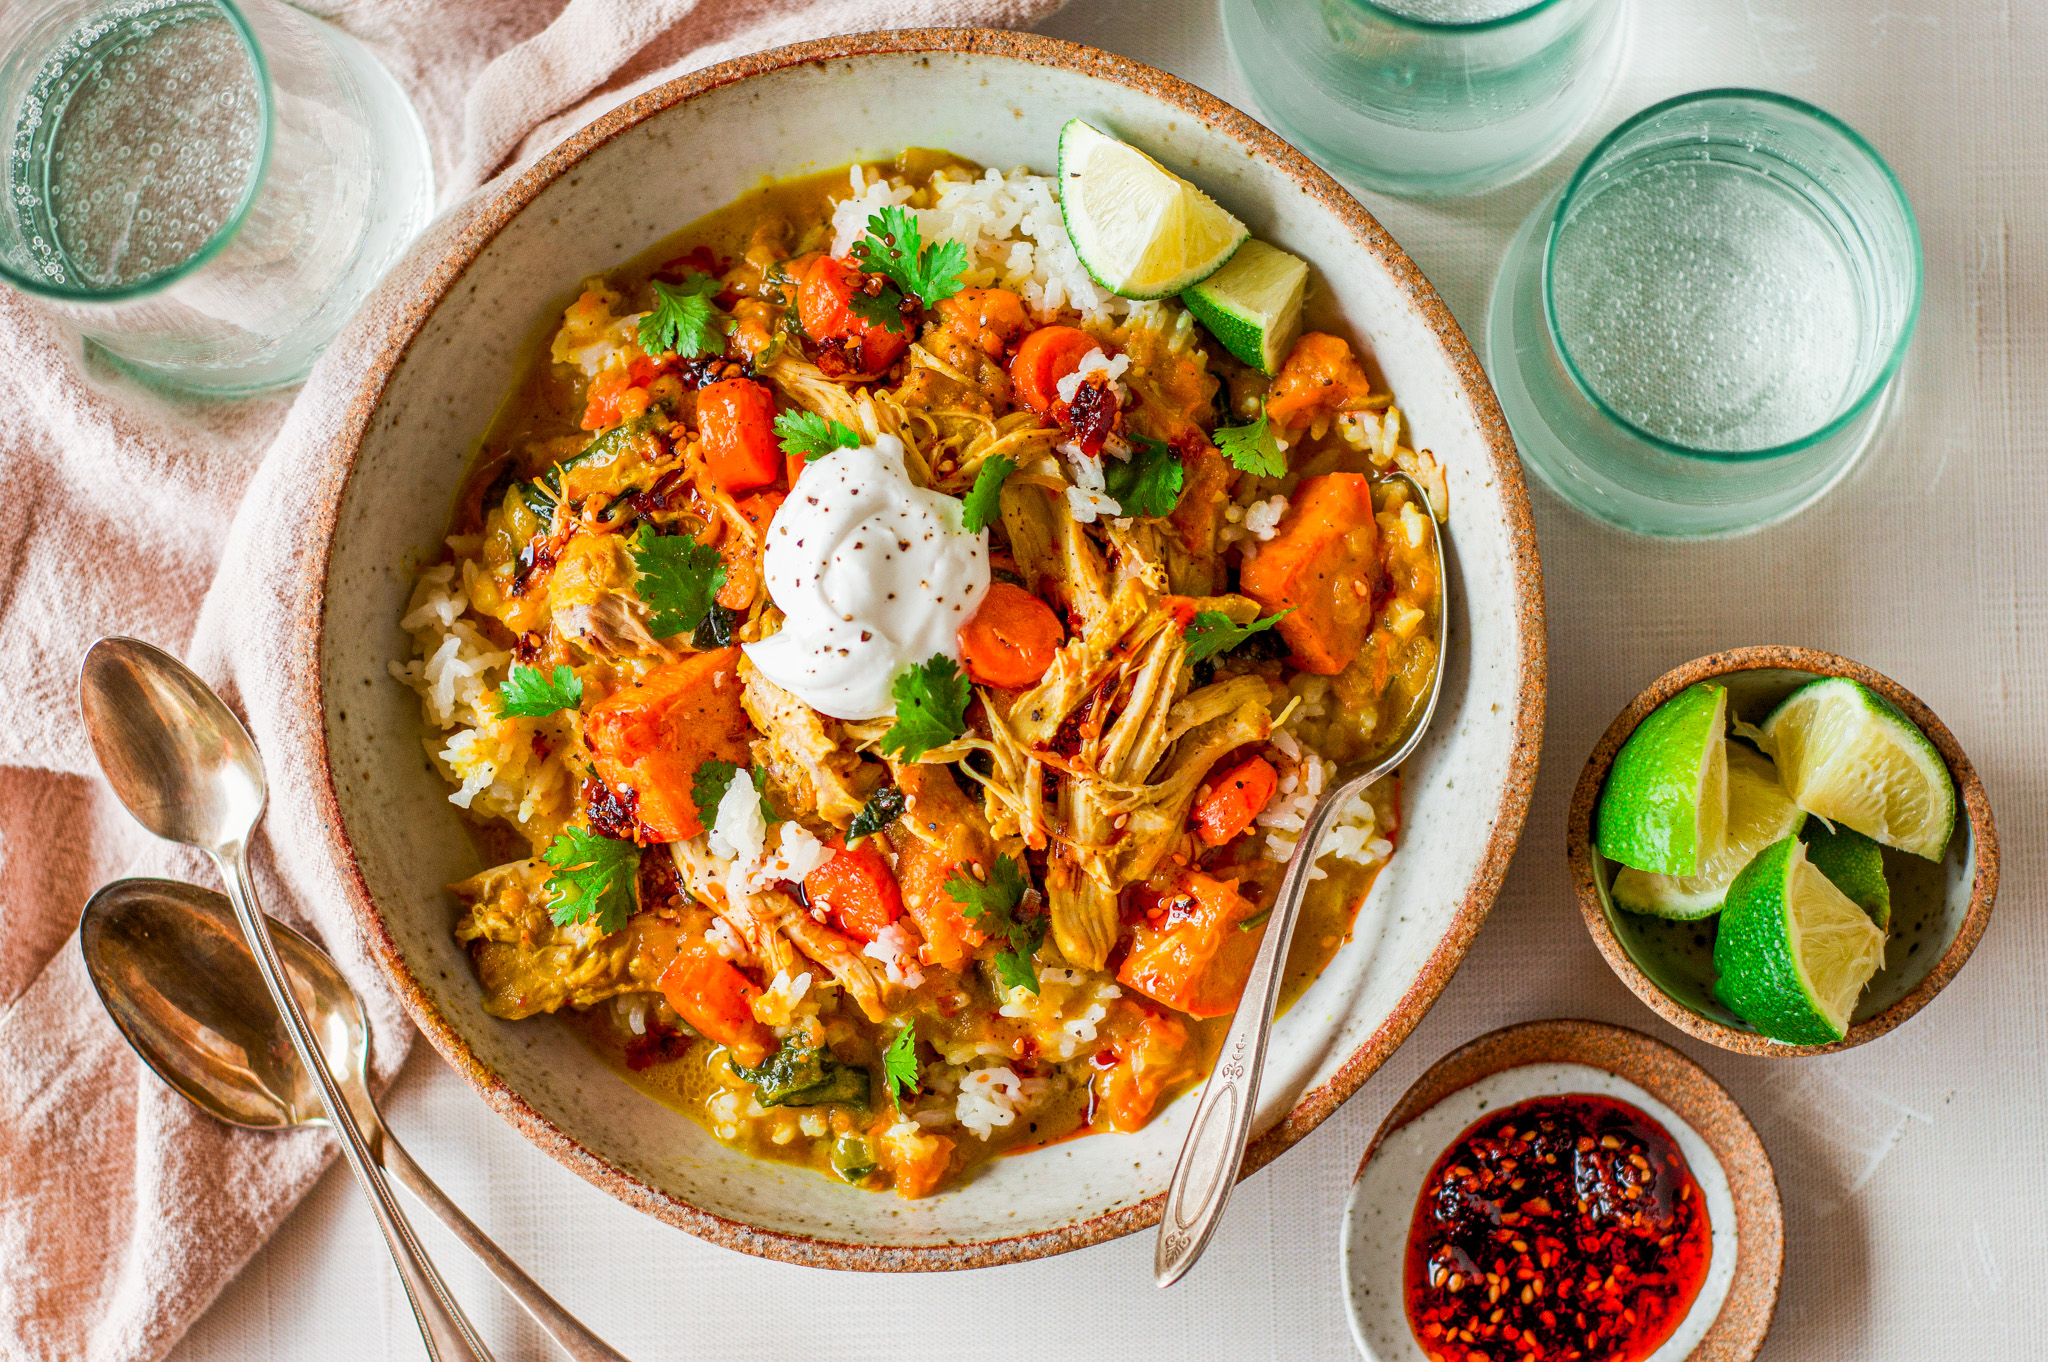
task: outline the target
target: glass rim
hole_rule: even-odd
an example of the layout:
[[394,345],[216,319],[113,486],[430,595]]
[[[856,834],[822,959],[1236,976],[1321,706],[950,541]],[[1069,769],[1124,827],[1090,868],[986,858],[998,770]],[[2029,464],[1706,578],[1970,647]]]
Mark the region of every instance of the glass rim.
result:
[[1564,0],[1533,0],[1514,12],[1486,19],[1462,21],[1430,20],[1388,9],[1385,0],[1351,0],[1352,4],[1384,18],[1394,24],[1420,32],[1462,34],[1476,33],[1499,29],[1534,17],[1537,13],[1557,7]]
[[154,293],[192,274],[216,258],[243,226],[267,177],[268,164],[274,140],[275,110],[271,77],[261,45],[247,19],[234,0],[204,0],[225,16],[244,46],[255,76],[260,118],[256,157],[243,191],[234,208],[197,251],[170,268],[130,283],[107,288],[82,287],[37,276],[26,276],[0,256],[0,278],[29,294],[70,302],[107,303],[126,301]]
[[[1894,379],[1916,329],[1924,288],[1924,256],[1916,216],[1901,182],[1887,161],[1865,137],[1840,118],[1804,100],[1777,92],[1737,87],[1720,87],[1681,94],[1650,105],[1622,122],[1595,145],[1565,185],[1552,212],[1544,250],[1540,291],[1548,336],[1574,386],[1598,411],[1623,430],[1660,451],[1684,458],[1725,463],[1759,462],[1800,452],[1834,436],[1865,414]],[[1736,100],[1770,104],[1816,122],[1844,138],[1855,151],[1876,167],[1901,216],[1912,255],[1910,291],[1899,332],[1885,360],[1868,384],[1831,419],[1809,433],[1776,445],[1746,450],[1715,450],[1679,443],[1654,434],[1614,409],[1590,384],[1573,358],[1558,323],[1553,288],[1554,261],[1563,219],[1593,167],[1618,141],[1652,119],[1687,105]]]

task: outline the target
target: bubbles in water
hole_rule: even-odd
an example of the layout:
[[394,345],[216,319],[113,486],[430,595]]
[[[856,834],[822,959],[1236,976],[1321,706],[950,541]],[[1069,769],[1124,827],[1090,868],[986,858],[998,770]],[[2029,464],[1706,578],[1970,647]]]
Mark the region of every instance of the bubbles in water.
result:
[[1588,385],[1625,418],[1667,441],[1719,452],[1758,449],[1793,441],[1830,421],[1843,403],[1857,364],[1862,319],[1850,268],[1829,228],[1789,189],[1749,169],[1714,160],[1689,159],[1660,163],[1611,180],[1577,208],[1557,240],[1551,286],[1562,339]]

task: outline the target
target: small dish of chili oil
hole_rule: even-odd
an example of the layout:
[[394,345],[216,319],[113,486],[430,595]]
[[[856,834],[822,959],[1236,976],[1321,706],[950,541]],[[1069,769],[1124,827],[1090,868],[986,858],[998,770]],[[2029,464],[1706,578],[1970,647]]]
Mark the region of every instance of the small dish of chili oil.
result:
[[1590,1092],[1537,1096],[1494,1111],[1467,1127],[1435,1162],[1416,1200],[1405,1259],[1404,1296],[1409,1327],[1429,1362],[1644,1362],[1675,1332],[1706,1281],[1714,1245],[1706,1199],[1678,1144],[1659,1122],[1628,1102]]

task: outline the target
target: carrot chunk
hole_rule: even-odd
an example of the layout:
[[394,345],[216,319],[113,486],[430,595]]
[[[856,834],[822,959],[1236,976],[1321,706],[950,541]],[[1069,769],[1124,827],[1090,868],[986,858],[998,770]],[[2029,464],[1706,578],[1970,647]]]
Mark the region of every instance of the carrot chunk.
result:
[[584,733],[599,775],[613,789],[633,792],[635,817],[654,841],[679,841],[703,832],[693,798],[692,783],[700,765],[713,758],[740,764],[749,761],[749,722],[741,703],[741,686],[736,670],[740,650],[735,647],[690,656],[651,669],[639,682],[625,686],[592,708],[585,716]]
[[1017,399],[1042,416],[1049,415],[1058,399],[1058,382],[1079,369],[1082,360],[1093,350],[1106,349],[1102,342],[1078,328],[1057,325],[1043,327],[1030,333],[1019,346],[1009,365],[1009,373]]
[[1240,927],[1256,910],[1237,890],[1238,880],[1220,881],[1190,870],[1179,875],[1160,897],[1157,926],[1150,921],[1135,928],[1131,949],[1118,973],[1118,982],[1198,1019],[1234,1012],[1247,980],[1263,933]]
[[1036,684],[1045,674],[1065,640],[1065,632],[1057,615],[1041,599],[1010,583],[993,582],[974,617],[956,634],[969,677],[982,684],[1019,691]]
[[760,559],[768,527],[786,497],[780,491],[767,491],[736,501],[736,506],[751,528],[751,533],[727,532],[717,548],[727,570],[727,576],[716,597],[718,603],[730,610],[745,611],[752,605],[761,582]]
[[773,429],[774,398],[766,387],[749,379],[733,378],[708,384],[698,393],[697,414],[703,458],[713,478],[728,495],[739,496],[774,483],[784,470],[783,456]]
[[685,943],[659,977],[658,984],[668,1002],[692,1028],[711,1041],[729,1048],[744,1066],[761,1064],[779,1045],[773,1033],[754,1017],[750,1004],[763,991],[705,941]]
[[1332,473],[1304,480],[1297,489],[1274,539],[1261,547],[1241,572],[1241,589],[1270,612],[1290,611],[1276,626],[1293,651],[1293,665],[1315,674],[1335,675],[1357,658],[1371,624],[1375,584],[1383,573],[1369,480],[1356,473]]
[[955,1142],[946,1137],[925,1133],[892,1116],[877,1123],[871,1130],[870,1138],[882,1165],[893,1174],[893,1190],[901,1199],[914,1200],[930,1194],[943,1181],[950,1169]]
[[994,845],[978,810],[961,792],[950,772],[941,766],[914,764],[900,768],[896,781],[907,802],[905,812],[884,834],[894,858],[895,873],[904,907],[926,942],[925,955],[930,962],[957,970],[972,949],[985,943],[986,935],[967,920],[944,886],[957,874],[970,873],[975,864],[985,871],[994,863]]
[[913,325],[902,319],[899,331],[870,321],[853,312],[850,301],[868,277],[850,261],[821,255],[803,272],[798,289],[798,315],[805,332],[819,348],[818,364],[828,377],[840,378],[855,373],[880,374],[908,349]]
[[1312,332],[1303,334],[1290,351],[1272,387],[1266,409],[1267,417],[1284,428],[1299,429],[1309,426],[1318,415],[1333,415],[1347,403],[1368,396],[1371,384],[1348,344],[1336,336]]
[[[1098,1032],[1107,1038],[1110,1063],[1095,1077],[1095,1119],[1114,1130],[1127,1133],[1143,1128],[1162,1093],[1173,1084],[1193,1076],[1193,1067],[1187,1054],[1189,1035],[1185,1023],[1161,1009],[1126,997],[1112,1001]],[[1103,1052],[1098,1052],[1095,1063],[1102,1064]]]
[[1210,792],[1196,802],[1191,818],[1199,835],[1210,846],[1221,846],[1242,834],[1271,800],[1277,788],[1277,773],[1272,765],[1262,757],[1253,756],[1219,774],[1212,773],[1206,782]]
[[802,883],[809,906],[826,911],[833,927],[869,943],[904,914],[896,876],[871,840],[847,849],[841,836],[830,842],[835,851],[831,859],[805,876]]

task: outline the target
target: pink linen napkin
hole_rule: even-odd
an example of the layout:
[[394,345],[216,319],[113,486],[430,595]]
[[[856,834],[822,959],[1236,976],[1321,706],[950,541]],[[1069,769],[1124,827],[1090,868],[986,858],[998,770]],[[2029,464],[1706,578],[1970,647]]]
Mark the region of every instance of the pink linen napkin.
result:
[[[303,514],[319,483],[319,452],[339,427],[380,326],[375,313],[405,291],[385,288],[296,393],[233,404],[175,404],[83,365],[78,346],[20,295],[0,287],[0,370],[8,397],[0,432],[0,684],[14,718],[0,728],[0,1265],[0,1356],[121,1361],[162,1357],[296,1202],[335,1151],[324,1132],[271,1135],[233,1130],[195,1112],[136,1061],[99,1005],[74,942],[77,914],[94,888],[121,875],[156,874],[218,885],[202,857],[155,842],[127,817],[100,781],[78,717],[74,680],[85,648],[107,632],[139,636],[181,653],[241,712],[265,753],[272,797],[253,863],[269,912],[309,930],[335,957],[370,1006],[378,1083],[395,1074],[413,1039],[400,1007],[362,948],[315,826],[309,733],[285,703],[294,608],[311,532]],[[452,235],[472,209],[471,191],[540,155],[562,136],[651,85],[728,57],[806,38],[890,27],[1027,24],[1053,12],[1063,0],[519,0],[429,6],[414,0],[319,0],[311,4],[374,49],[414,96],[433,144],[446,212],[428,236]],[[433,260],[431,240],[411,260]]]

